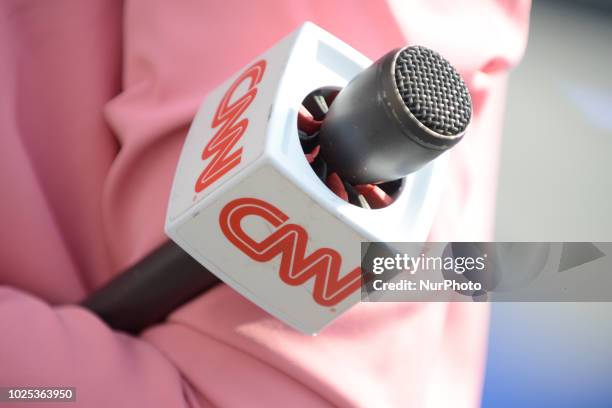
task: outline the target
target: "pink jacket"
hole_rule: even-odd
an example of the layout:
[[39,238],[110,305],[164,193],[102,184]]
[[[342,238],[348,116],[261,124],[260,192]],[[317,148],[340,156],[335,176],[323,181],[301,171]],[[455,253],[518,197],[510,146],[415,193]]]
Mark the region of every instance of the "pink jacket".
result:
[[428,45],[444,54],[463,73],[473,95],[475,117],[468,136],[452,153],[451,176],[431,238],[442,240],[485,240],[491,236],[497,159],[507,72],[519,59],[526,42],[529,1],[496,0],[351,1],[209,1],[3,0],[0,8],[0,243],[0,386],[76,386],[77,406],[94,407],[319,406],[440,406],[473,407],[479,404],[486,344],[488,307],[480,304],[359,304],[314,338],[294,332],[222,284],[174,313],[169,320],[134,338],[111,330],[85,309],[64,305],[78,301],[165,240],[162,228],[170,185],[181,145],[193,115],[205,93],[306,20],[313,21],[374,59],[403,43]]

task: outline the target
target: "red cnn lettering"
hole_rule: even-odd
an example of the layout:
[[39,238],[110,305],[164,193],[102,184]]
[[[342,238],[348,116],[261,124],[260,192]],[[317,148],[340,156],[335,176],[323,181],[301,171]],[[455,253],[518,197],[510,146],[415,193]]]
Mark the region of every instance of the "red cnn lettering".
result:
[[[330,248],[319,248],[306,257],[306,248],[308,240],[308,233],[301,225],[286,223],[289,218],[279,209],[267,202],[253,198],[239,198],[228,203],[222,210],[219,218],[221,229],[228,240],[248,256],[258,262],[267,262],[281,254],[279,277],[289,285],[295,286],[303,284],[311,278],[315,279],[313,297],[316,302],[323,306],[334,306],[360,288],[361,282],[361,268],[357,267],[343,277],[339,278],[342,259],[338,252]],[[256,216],[261,218],[271,225],[276,230],[260,242],[250,237],[241,227],[241,221],[248,216]]]
[[[247,69],[227,90],[218,106],[211,125],[212,129],[218,129],[213,137],[203,149],[202,156],[203,161],[212,158],[195,182],[195,192],[199,193],[216,181],[241,162],[242,147],[232,151],[243,135],[247,128],[249,122],[247,118],[240,118],[253,101],[257,93],[257,85],[262,79],[266,66],[266,60],[260,60]],[[234,100],[236,91],[245,81],[249,81],[246,93]]]

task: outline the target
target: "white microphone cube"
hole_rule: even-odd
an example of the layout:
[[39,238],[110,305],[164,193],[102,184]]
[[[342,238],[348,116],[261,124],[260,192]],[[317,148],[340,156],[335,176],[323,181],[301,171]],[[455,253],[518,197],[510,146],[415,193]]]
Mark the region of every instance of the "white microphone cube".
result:
[[382,209],[365,209],[351,204],[338,197],[315,175],[303,153],[297,132],[297,117],[303,99],[313,90],[324,87],[343,87],[355,76],[371,64],[370,60],[346,44],[312,23],[305,24],[207,95],[190,128],[178,163],[167,212],[166,231],[170,238],[225,283],[277,318],[305,333],[316,333],[360,300],[360,243],[366,241],[425,241],[430,230],[445,175],[446,157],[442,155],[418,171],[406,177],[393,203]]

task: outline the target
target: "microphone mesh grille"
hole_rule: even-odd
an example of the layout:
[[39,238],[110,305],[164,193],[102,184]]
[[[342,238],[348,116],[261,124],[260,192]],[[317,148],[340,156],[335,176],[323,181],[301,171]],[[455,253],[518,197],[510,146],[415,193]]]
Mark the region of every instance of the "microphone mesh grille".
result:
[[419,46],[405,48],[399,53],[395,62],[395,81],[400,95],[406,107],[425,127],[439,134],[447,136],[455,136],[464,131],[469,123],[471,116],[471,100],[469,92],[463,80],[450,63],[437,53],[427,48]]

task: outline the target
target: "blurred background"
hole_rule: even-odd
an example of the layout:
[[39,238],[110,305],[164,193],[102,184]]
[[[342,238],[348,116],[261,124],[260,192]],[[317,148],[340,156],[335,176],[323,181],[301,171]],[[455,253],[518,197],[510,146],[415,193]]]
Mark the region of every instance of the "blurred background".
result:
[[[496,221],[496,241],[612,241],[612,1],[604,0],[561,1],[533,0],[529,40],[524,60],[511,75],[502,146]],[[612,303],[493,303],[483,407],[612,407]]]

